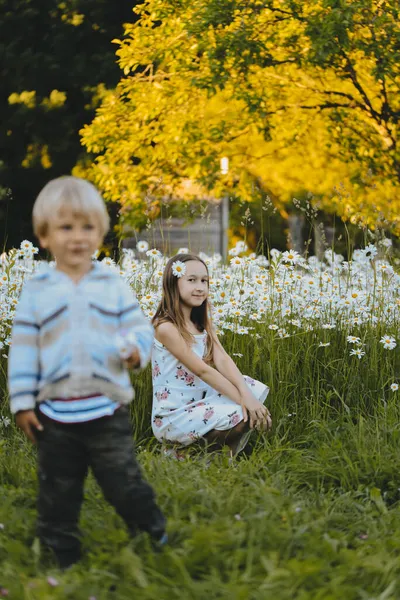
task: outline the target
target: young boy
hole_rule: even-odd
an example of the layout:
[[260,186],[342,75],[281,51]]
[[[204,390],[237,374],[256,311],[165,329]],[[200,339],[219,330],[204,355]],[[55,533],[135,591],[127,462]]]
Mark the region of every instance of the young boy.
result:
[[[9,384],[12,412],[16,414],[16,423],[31,441],[38,444],[39,495],[38,500],[38,535],[43,547],[52,550],[61,568],[69,567],[80,559],[80,544],[78,522],[83,495],[84,481],[90,466],[105,496],[125,521],[131,535],[140,530],[147,531],[156,542],[162,543],[166,541],[164,516],[156,504],[153,490],[144,480],[134,456],[128,407],[134,393],[131,385],[127,367],[143,368],[149,361],[153,339],[153,328],[144,316],[131,289],[113,269],[92,261],[92,256],[101,243],[110,223],[104,202],[95,187],[87,181],[73,177],[62,177],[49,182],[40,193],[33,208],[33,226],[42,247],[50,251],[56,262],[56,267],[45,266],[24,285],[15,315],[9,361]],[[132,354],[124,362],[120,357],[117,346],[117,337],[123,331],[136,341]]]

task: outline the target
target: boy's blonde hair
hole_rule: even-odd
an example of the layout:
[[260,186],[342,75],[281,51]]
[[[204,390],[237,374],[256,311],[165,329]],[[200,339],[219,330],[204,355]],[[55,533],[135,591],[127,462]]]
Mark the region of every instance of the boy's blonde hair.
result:
[[36,236],[46,235],[49,221],[52,215],[57,214],[60,209],[65,208],[69,208],[78,214],[85,214],[97,217],[103,237],[109,229],[109,216],[103,199],[101,195],[94,185],[83,179],[72,176],[64,176],[52,180],[46,184],[37,197],[33,209],[33,228]]

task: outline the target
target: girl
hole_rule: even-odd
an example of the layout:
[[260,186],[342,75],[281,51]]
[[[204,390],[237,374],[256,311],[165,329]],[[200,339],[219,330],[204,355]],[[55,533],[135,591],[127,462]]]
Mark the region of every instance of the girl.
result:
[[153,432],[159,441],[186,446],[198,440],[205,439],[208,444],[228,445],[233,456],[244,447],[253,428],[266,429],[271,428],[271,419],[268,411],[263,404],[270,389],[266,385],[247,377],[243,377],[233,361],[223,349],[211,324],[208,299],[209,285],[209,274],[205,262],[195,255],[180,253],[168,261],[163,275],[163,296],[153,319],[155,338],[152,355],[153,398],[152,419]]

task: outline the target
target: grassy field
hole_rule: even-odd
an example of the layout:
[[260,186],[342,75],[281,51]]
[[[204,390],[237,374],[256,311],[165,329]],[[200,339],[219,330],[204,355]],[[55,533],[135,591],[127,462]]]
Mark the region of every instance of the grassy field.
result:
[[34,536],[36,480],[35,452],[12,425],[3,424],[0,451],[1,502],[0,507],[0,595],[31,600],[50,598],[93,599],[206,599],[255,600],[273,597],[279,599],[398,599],[400,595],[400,450],[399,393],[389,388],[398,373],[398,353],[384,350],[379,342],[380,331],[366,326],[361,333],[369,353],[361,360],[349,354],[345,331],[329,330],[330,347],[319,347],[320,339],[327,331],[315,330],[284,339],[275,338],[272,330],[258,326],[258,344],[249,344],[249,338],[228,333],[223,340],[244,372],[268,382],[271,387],[270,404],[275,429],[266,437],[254,439],[252,450],[231,465],[226,454],[219,455],[210,463],[201,450],[179,463],[161,456],[149,435],[150,377],[148,369],[136,380],[137,398],[132,408],[139,459],[169,519],[170,546],[155,554],[145,536],[129,541],[122,523],[102,498],[96,483],[89,477],[82,519],[85,555],[82,563],[63,575],[50,566],[42,566]]
[[[192,452],[182,463],[161,456],[150,431],[151,375],[149,367],[135,379],[136,398],[132,406],[132,420],[139,459],[168,518],[169,544],[162,552],[154,553],[145,535],[129,541],[122,522],[104,501],[94,479],[88,478],[82,520],[84,560],[64,575],[41,561],[39,545],[35,538],[36,494],[35,451],[15,428],[9,413],[6,385],[7,348],[14,311],[23,279],[33,271],[35,248],[26,241],[2,263],[0,319],[0,388],[4,391],[0,414],[0,596],[28,600],[64,598],[74,600],[142,599],[147,600],[262,600],[272,598],[279,600],[398,600],[400,596],[400,452],[399,385],[400,277],[373,245],[353,254],[353,265],[328,250],[323,261],[301,259],[294,252],[274,253],[268,266],[263,257],[235,257],[225,266],[216,256],[208,259],[212,275],[211,296],[216,323],[224,345],[243,372],[270,385],[268,404],[275,424],[269,435],[253,439],[248,451],[231,465],[226,454],[216,455],[212,461],[200,450]],[[124,275],[133,286],[146,315],[151,318],[159,299],[162,273],[166,258],[152,250],[142,259],[127,253],[123,263]]]

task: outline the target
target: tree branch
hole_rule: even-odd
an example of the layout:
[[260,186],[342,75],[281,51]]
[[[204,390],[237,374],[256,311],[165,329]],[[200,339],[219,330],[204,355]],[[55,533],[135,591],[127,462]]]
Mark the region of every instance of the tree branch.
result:
[[346,61],[346,65],[344,69],[345,73],[347,73],[354,86],[360,94],[364,101],[368,111],[373,118],[378,122],[380,121],[379,114],[375,111],[369,98],[367,94],[358,79],[358,77],[354,67],[350,59],[347,55],[345,51],[341,48],[341,53]]
[[305,105],[300,105],[296,104],[290,105],[286,105],[289,107],[295,107],[307,110],[313,110],[320,109],[320,110],[336,108],[353,108],[355,107],[350,104],[344,104],[337,102],[326,102],[326,103],[314,105],[313,106]]
[[387,91],[386,86],[386,76],[381,55],[378,48],[379,48],[375,33],[375,30],[373,26],[369,26],[372,38],[374,42],[374,53],[377,63],[381,70],[380,78],[382,83],[381,84],[383,99],[381,110],[381,118],[387,123],[391,116],[392,112],[388,99]]

